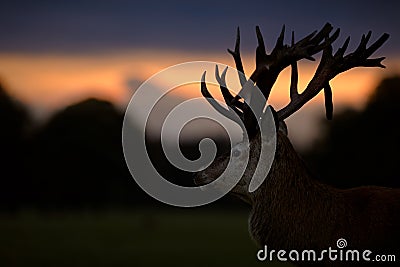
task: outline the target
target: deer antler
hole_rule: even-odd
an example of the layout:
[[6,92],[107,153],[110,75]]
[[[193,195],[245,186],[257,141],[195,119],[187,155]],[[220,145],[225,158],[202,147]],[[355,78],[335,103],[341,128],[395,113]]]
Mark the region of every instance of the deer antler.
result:
[[[257,25],[256,32],[258,43],[256,50],[256,67],[248,80],[246,80],[240,53],[240,32],[238,27],[234,52],[228,49],[234,60],[242,88],[238,95],[234,96],[227,90],[225,79],[226,69],[219,75],[218,67],[216,67],[215,75],[220,87],[221,92],[228,107],[228,110],[220,105],[213,98],[207,88],[205,81],[205,72],[202,77],[201,88],[202,94],[217,111],[236,122],[242,122],[247,131],[251,135],[257,131],[257,120],[246,101],[241,102],[242,96],[250,94],[249,100],[256,84],[267,101],[274,84],[281,71],[290,65],[292,69],[290,91],[290,103],[278,112],[278,117],[281,122],[299,109],[324,88],[326,113],[328,120],[332,117],[333,110],[332,95],[332,90],[329,84],[330,80],[340,73],[359,66],[370,67],[384,67],[381,63],[384,57],[372,59],[368,58],[388,39],[389,35],[385,33],[367,49],[367,44],[371,36],[371,32],[363,36],[358,47],[354,52],[343,56],[351,39],[347,38],[343,46],[332,56],[332,43],[338,38],[340,30],[339,28],[330,36],[333,27],[328,23],[319,31],[315,31],[295,43],[293,32],[290,46],[284,44],[284,38],[285,26],[283,26],[275,46],[270,54],[266,53],[263,37]],[[303,93],[299,94],[297,89],[298,77],[297,61],[304,59],[315,61],[313,56],[323,50],[321,61],[314,76]],[[232,111],[239,115],[240,121],[230,112]]]
[[342,46],[334,55],[332,53],[333,49],[330,43],[323,51],[322,57],[315,74],[304,91],[299,95],[297,87],[298,78],[297,61],[291,64],[292,70],[291,74],[290,97],[290,103],[282,109],[278,111],[278,117],[280,121],[285,119],[298,110],[306,103],[318,94],[324,88],[325,98],[326,115],[328,119],[332,118],[333,107],[332,96],[332,90],[330,86],[329,81],[339,74],[355,67],[377,67],[386,68],[381,62],[386,58],[383,57],[371,59],[369,58],[390,36],[385,32],[377,41],[367,48],[367,44],[371,36],[371,31],[366,35],[368,36],[363,35],[359,45],[355,51],[345,56],[344,55],[350,41],[350,37],[348,37]]
[[[339,35],[339,28],[330,38],[329,35],[333,28],[328,22],[319,32],[315,31],[296,43],[289,46],[284,44],[284,38],[285,26],[283,26],[280,35],[277,40],[276,45],[269,56],[266,52],[264,41],[259,26],[256,27],[256,32],[258,41],[258,45],[256,49],[256,69],[249,78],[256,83],[264,95],[267,100],[271,90],[280,72],[287,67],[293,62],[303,59],[314,60],[313,56],[335,41]],[[238,35],[236,42],[234,60],[235,58],[235,63],[241,63],[241,59],[236,59],[241,55],[237,52],[239,48],[238,43],[240,40]],[[236,68],[241,72],[244,68],[240,65],[236,64]],[[240,97],[236,96],[234,101],[238,101]]]

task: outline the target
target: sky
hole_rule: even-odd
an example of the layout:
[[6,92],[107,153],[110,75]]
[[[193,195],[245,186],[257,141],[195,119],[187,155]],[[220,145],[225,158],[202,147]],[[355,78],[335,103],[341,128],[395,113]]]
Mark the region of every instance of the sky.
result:
[[[327,22],[342,30],[336,47],[342,44],[347,36],[351,36],[350,51],[356,47],[362,34],[372,30],[374,40],[385,32],[390,33],[390,39],[374,56],[387,56],[385,61],[386,69],[356,69],[337,78],[333,82],[335,108],[348,105],[358,108],[362,107],[371,92],[382,77],[400,73],[400,20],[399,15],[400,3],[395,1],[211,1],[107,1],[103,0],[63,1],[2,1],[0,12],[0,81],[15,98],[28,105],[37,118],[46,118],[56,110],[89,97],[95,97],[112,101],[121,108],[125,107],[135,89],[144,81],[162,69],[178,63],[195,60],[208,60],[234,65],[226,49],[234,46],[236,27],[241,27],[242,51],[245,69],[249,75],[254,67],[254,50],[256,46],[255,26],[260,25],[268,48],[272,47],[283,24],[287,25],[286,37],[293,30],[298,38],[320,28]],[[323,112],[320,95],[299,114],[294,115],[290,122],[300,136],[313,136],[309,129]],[[278,106],[283,105],[287,99],[289,72],[285,71],[279,81],[271,101]],[[301,63],[300,84],[303,88],[312,76],[317,64]],[[179,97],[191,97],[180,90]]]

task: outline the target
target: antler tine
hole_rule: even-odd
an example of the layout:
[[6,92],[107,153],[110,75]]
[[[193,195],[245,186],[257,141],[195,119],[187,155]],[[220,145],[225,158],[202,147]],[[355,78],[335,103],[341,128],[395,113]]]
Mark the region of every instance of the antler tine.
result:
[[[298,93],[298,72],[297,61],[294,61],[291,65],[291,74],[290,93],[290,99],[297,97]],[[292,31],[292,35],[291,44],[293,47],[294,43],[294,31]]]
[[[205,78],[206,72],[203,73],[201,80],[201,93],[215,110],[224,116],[230,119],[238,124],[250,137],[255,133],[257,128],[255,127],[256,123],[254,116],[251,112],[248,112],[250,109],[246,103],[239,102],[233,105],[233,101],[229,101],[233,98],[226,86],[225,78],[227,67],[223,72],[220,77],[218,67],[217,65],[215,72],[217,81],[220,85],[221,92],[228,107],[228,110],[219,104],[213,97],[208,90],[206,85]],[[238,117],[233,115],[232,112],[233,110],[237,115],[238,113]],[[242,109],[243,111],[238,110]]]
[[324,42],[319,45],[316,45],[314,48],[315,51],[319,52],[327,47],[329,47],[332,43],[336,41],[336,40],[339,36],[340,32],[340,28],[339,28],[331,35],[333,36],[326,35]]
[[255,71],[251,77],[252,80],[256,82],[266,99],[268,99],[273,86],[278,76],[282,70],[296,61],[303,59],[314,60],[313,55],[319,52],[336,40],[339,34],[339,28],[332,36],[328,37],[333,28],[328,22],[319,32],[316,30],[296,43],[292,42],[291,46],[284,45],[283,42],[284,38],[285,26],[283,26],[275,47],[269,56],[265,54],[265,48],[261,33],[258,27],[256,29],[259,42],[259,47],[257,47],[257,55],[259,59],[257,62],[257,68],[260,64],[265,67]]
[[256,66],[260,66],[266,63],[267,61],[268,55],[266,54],[266,50],[265,45],[262,34],[260,30],[259,26],[256,26],[256,32],[258,43],[258,45],[256,49]]
[[[270,70],[271,60],[273,53],[279,49],[283,48],[283,40],[284,31],[285,27],[283,26],[280,36],[277,41],[276,45],[271,54],[272,55],[267,55],[264,40],[261,32],[259,26],[256,26],[256,34],[258,42],[258,45],[256,49],[256,68],[250,77],[250,80],[255,83],[257,83],[258,88],[260,89],[264,96],[266,100],[268,100],[270,92],[274,83],[275,83],[277,77],[279,73]],[[281,48],[280,43],[282,43],[282,47]],[[236,97],[235,100],[239,100]]]
[[[343,55],[349,43],[349,38],[347,38],[342,47],[332,56],[332,40],[337,38],[336,32],[330,37],[326,37],[325,42],[327,45],[324,49],[321,59],[316,72],[304,91],[300,94],[293,94],[289,104],[277,112],[279,120],[284,120],[299,109],[305,104],[319,93],[324,88],[325,98],[326,115],[328,119],[332,118],[333,107],[332,96],[332,90],[329,84],[329,81],[339,74],[352,68],[361,66],[366,67],[384,67],[381,63],[384,57],[372,59],[367,58],[375,51],[389,38],[389,35],[385,33],[374,43],[367,49],[367,43],[371,35],[370,31],[366,36],[364,34],[359,45],[355,51],[343,57]],[[292,75],[296,73],[293,70]]]
[[333,29],[333,27],[330,23],[326,23],[320,31],[316,33],[316,34],[310,41],[315,44],[319,44],[320,43],[325,39],[326,39],[326,36],[330,36],[329,35]]
[[[268,99],[270,88],[269,90],[264,86],[260,86],[259,82],[260,84],[259,78],[264,80],[268,80],[268,77],[263,77],[264,74],[264,76],[268,76],[268,55],[266,54],[265,45],[259,26],[256,26],[256,34],[258,42],[258,45],[256,49],[256,68],[249,78],[249,80],[256,84],[257,81],[259,87],[266,98],[267,99]],[[233,100],[233,104],[236,104],[242,97],[238,95],[236,95]],[[244,88],[244,84],[243,83],[242,88]],[[263,81],[261,81],[262,85]]]
[[[312,56],[317,53],[324,49],[327,44],[326,42],[320,43],[324,40],[326,40],[326,36],[330,36],[329,35],[333,28],[331,24],[326,23],[323,28],[319,31],[315,31],[310,34],[291,46],[292,50],[292,54],[297,54],[296,60],[301,60],[299,59],[305,58],[312,61],[316,61]],[[335,40],[331,40],[332,43]]]
[[237,30],[237,34],[236,38],[235,47],[234,51],[227,49],[228,51],[232,56],[235,62],[236,68],[237,69],[240,82],[241,86],[244,86],[245,82],[246,84],[246,79],[244,70],[241,58],[240,51],[240,30],[238,26]]
[[279,49],[281,49],[284,45],[284,39],[285,29],[285,25],[283,25],[279,36],[277,40],[276,45],[275,44],[274,50]]
[[243,110],[243,104],[242,102],[238,102],[235,104],[232,103],[234,97],[227,88],[226,81],[226,74],[228,67],[225,68],[220,77],[219,72],[218,65],[216,65],[215,70],[215,75],[216,79],[220,86],[220,89],[226,104],[231,108],[240,116],[242,116],[242,112],[238,110],[238,108],[242,110]]
[[[297,43],[298,46],[301,46],[305,44],[310,42],[311,39],[315,36],[318,31],[319,30],[315,30],[315,31],[311,33],[299,41]],[[293,44],[292,45],[293,47]]]
[[[206,71],[205,71],[202,76],[201,81],[201,92],[202,94],[213,108],[218,112],[229,119],[230,119],[235,122],[241,126],[243,125],[240,119],[233,115],[231,111],[226,109],[217,102],[209,92],[205,81]],[[232,107],[228,106],[229,110],[230,109]]]
[[332,89],[329,83],[328,81],[324,87],[324,100],[326,113],[326,117],[328,120],[332,120],[333,116],[333,100]]
[[334,56],[335,58],[339,57],[343,57],[344,54],[347,49],[348,45],[350,41],[350,37],[351,36],[347,37],[344,43],[341,48],[338,49]]
[[383,34],[382,34],[380,38],[371,45],[370,47],[366,49],[366,54],[368,57],[372,55],[376,50],[384,44],[389,37],[389,34],[385,33]]

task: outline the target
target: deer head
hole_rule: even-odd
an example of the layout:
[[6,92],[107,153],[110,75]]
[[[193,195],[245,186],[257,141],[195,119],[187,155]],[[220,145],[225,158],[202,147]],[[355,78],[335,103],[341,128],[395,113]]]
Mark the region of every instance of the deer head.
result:
[[[249,154],[249,161],[241,179],[231,192],[250,204],[254,204],[261,193],[265,195],[265,190],[272,190],[265,184],[284,179],[294,173],[298,174],[307,172],[302,166],[287,136],[287,129],[284,121],[323,90],[325,98],[326,119],[332,119],[333,111],[331,80],[339,74],[355,67],[384,67],[381,62],[385,57],[375,58],[369,58],[390,36],[385,33],[372,44],[367,46],[371,36],[371,32],[363,36],[357,48],[351,53],[345,54],[351,37],[348,37],[340,48],[333,54],[332,43],[338,38],[340,30],[338,29],[332,33],[333,27],[328,23],[319,31],[315,31],[295,43],[293,31],[290,45],[284,44],[284,25],[275,46],[270,54],[266,53],[264,41],[258,26],[256,29],[258,44],[256,51],[256,66],[248,81],[246,78],[240,54],[240,33],[238,28],[237,33],[235,50],[227,50],[233,57],[243,91],[248,84],[255,85],[249,93],[254,94],[255,90],[259,90],[267,101],[274,84],[282,70],[289,66],[291,67],[290,101],[288,105],[275,112],[272,107],[276,128],[276,152],[273,163],[267,178],[255,192],[249,192],[249,185],[259,159],[261,143],[267,141],[260,137],[260,129],[257,122],[260,118],[251,111],[247,102],[240,95],[233,96],[226,86],[225,80],[226,68],[221,75],[216,67],[216,77],[228,109],[218,104],[208,90],[205,81],[205,72],[202,79],[201,88],[202,94],[215,109],[227,117],[241,124],[243,129],[248,135],[248,142],[242,142],[233,147],[231,152],[223,155],[218,158],[206,169],[198,173],[195,179],[196,184],[205,184],[213,181],[219,177],[226,167],[231,155],[235,158],[235,162],[241,164]],[[301,94],[298,90],[298,69],[297,62],[303,59],[315,61],[314,56],[322,51],[321,58],[315,74]],[[233,111],[241,118],[239,122],[232,116]]]

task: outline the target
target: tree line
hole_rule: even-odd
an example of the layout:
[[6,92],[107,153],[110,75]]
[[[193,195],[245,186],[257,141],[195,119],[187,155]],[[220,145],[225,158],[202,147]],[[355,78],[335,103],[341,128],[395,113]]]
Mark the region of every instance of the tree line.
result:
[[[94,99],[89,99],[70,106],[56,113],[44,124],[40,126],[34,125],[25,107],[7,94],[0,84],[0,211],[17,211],[22,208],[28,208],[48,210],[73,209],[98,209],[120,207],[135,207],[149,204],[157,205],[155,201],[140,189],[132,179],[124,161],[121,140],[123,113],[108,102]],[[335,115],[333,121],[321,120],[323,133],[319,139],[303,156],[312,169],[327,183],[344,188],[361,185],[377,185],[399,187],[400,181],[397,162],[400,146],[400,127],[397,122],[400,114],[400,77],[394,76],[383,80],[370,97],[364,110],[359,111],[347,109]],[[190,187],[192,174],[178,170],[169,164],[162,153],[159,140],[147,140],[150,156],[160,172],[172,182]],[[194,159],[199,156],[196,142],[182,145],[182,149],[187,157]],[[219,151],[228,149],[226,140],[219,143]]]

